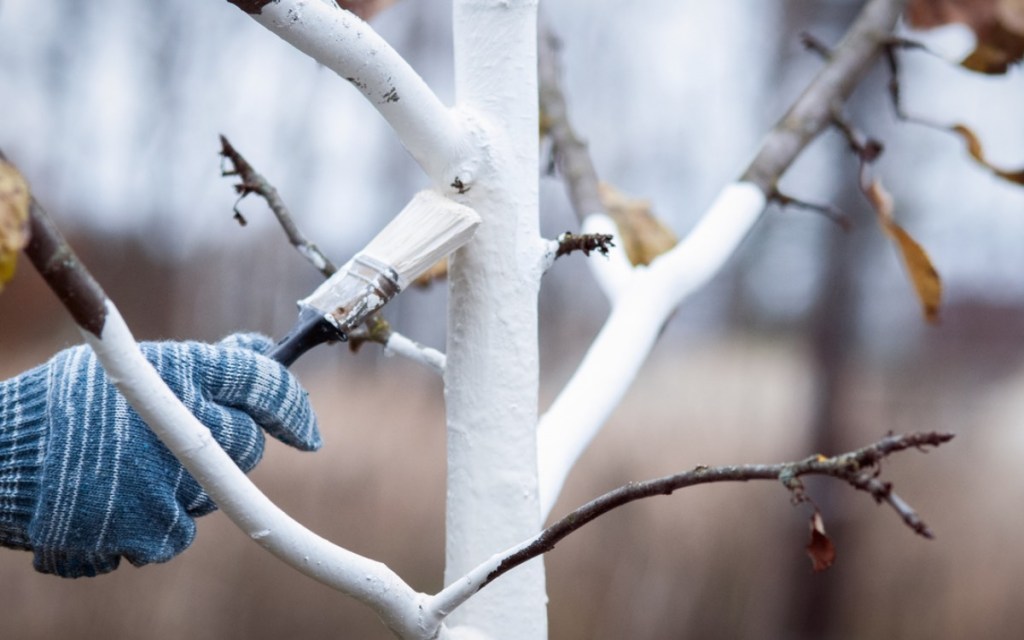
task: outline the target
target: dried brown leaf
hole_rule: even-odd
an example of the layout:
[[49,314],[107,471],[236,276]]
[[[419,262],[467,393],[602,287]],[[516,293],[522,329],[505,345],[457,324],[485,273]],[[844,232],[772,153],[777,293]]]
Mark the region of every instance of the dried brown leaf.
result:
[[609,184],[599,183],[599,196],[608,214],[616,224],[621,238],[622,245],[632,265],[648,265],[659,255],[671,249],[677,244],[678,240],[672,230],[653,214],[650,201],[645,199],[636,199],[628,197]]
[[961,23],[973,30],[977,41],[976,48],[961,64],[971,70],[988,74],[1004,74],[1010,65],[1020,61],[1024,55],[1024,0],[911,0],[905,14],[909,25],[916,28],[926,29],[953,23]]
[[961,136],[964,140],[967,146],[969,154],[980,164],[990,170],[998,176],[1006,180],[1013,182],[1017,184],[1024,185],[1024,169],[1013,171],[1009,171],[1003,170],[991,164],[985,157],[982,146],[978,137],[975,133],[965,126],[960,124],[950,127],[951,131]]
[[0,160],[0,291],[14,275],[18,254],[29,241],[28,221],[30,201],[29,188],[15,166]]
[[810,521],[810,540],[806,548],[807,553],[811,560],[813,571],[818,572],[823,571],[831,567],[835,560],[836,552],[834,545],[825,532],[824,523],[819,511],[815,510]]
[[925,318],[929,322],[934,323],[938,321],[941,302],[942,286],[940,277],[924,249],[899,225],[893,220],[893,202],[891,197],[878,180],[874,180],[865,189],[865,193],[875,210],[879,221],[883,229],[899,250],[921,304]]

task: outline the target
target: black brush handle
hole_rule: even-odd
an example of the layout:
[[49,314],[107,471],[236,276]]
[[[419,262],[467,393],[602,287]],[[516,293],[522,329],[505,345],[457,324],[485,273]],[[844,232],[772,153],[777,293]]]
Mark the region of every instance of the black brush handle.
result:
[[347,341],[347,335],[343,332],[321,312],[312,307],[302,306],[300,311],[298,320],[292,329],[267,355],[288,368],[304,353],[317,345],[330,341]]

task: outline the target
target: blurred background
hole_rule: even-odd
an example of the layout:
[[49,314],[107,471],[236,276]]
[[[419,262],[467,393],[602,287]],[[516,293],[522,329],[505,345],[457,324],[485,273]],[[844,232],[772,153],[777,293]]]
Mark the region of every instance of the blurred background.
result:
[[[896,197],[896,218],[929,252],[946,286],[940,324],[926,326],[901,264],[856,187],[856,163],[837,134],[824,134],[787,174],[781,188],[791,195],[840,207],[855,223],[848,234],[815,212],[773,209],[719,277],[678,311],[624,402],[574,471],[554,516],[622,483],[706,464],[783,461],[858,447],[893,431],[952,430],[956,441],[928,455],[909,452],[885,463],[884,474],[937,532],[934,542],[915,537],[891,511],[839,484],[808,482],[839,554],[832,570],[814,575],[804,553],[809,513],[773,483],[695,488],[620,509],[573,535],[547,556],[552,638],[1011,638],[1024,624],[1017,597],[1024,585],[1021,457],[1024,452],[1024,193],[970,162],[958,138],[895,120],[884,90],[888,76],[876,68],[846,110],[862,130],[886,144],[875,171]],[[0,148],[14,161],[141,339],[215,339],[239,329],[282,335],[319,277],[287,243],[264,205],[253,197],[239,205],[249,225],[234,222],[232,180],[220,176],[217,133],[223,133],[279,190],[304,230],[337,261],[359,249],[426,181],[377,115],[348,84],[289,47],[226,2],[0,1]],[[803,30],[834,44],[863,3],[852,1],[561,0],[542,3],[544,14],[563,40],[564,85],[574,119],[604,180],[645,199],[678,234],[685,234],[722,186],[737,177],[761,139],[822,65],[799,45]],[[253,478],[284,509],[325,537],[389,564],[418,590],[438,591],[443,570],[444,426],[441,384],[435,374],[369,346],[354,354],[343,347],[321,348],[296,365],[325,429],[325,450],[309,456],[272,445]],[[270,557],[217,514],[201,519],[196,544],[172,563],[70,582],[33,573],[29,554],[0,550],[2,637],[387,638],[387,631],[364,606],[311,582]],[[964,122],[978,133],[992,162],[1009,169],[1024,166],[1024,77],[1018,67],[1005,76],[975,76],[928,55],[905,53],[902,80],[907,110],[944,123]],[[541,296],[542,411],[566,381],[608,310],[581,257],[570,257],[547,274]],[[0,297],[0,377],[13,376],[79,340],[76,329],[26,262]],[[450,2],[405,0],[372,22],[448,103],[452,100]],[[397,329],[431,346],[444,347],[445,286],[401,295],[386,311]],[[551,236],[577,226],[557,176],[542,176],[543,231]],[[934,45],[955,47],[964,34],[947,29]]]

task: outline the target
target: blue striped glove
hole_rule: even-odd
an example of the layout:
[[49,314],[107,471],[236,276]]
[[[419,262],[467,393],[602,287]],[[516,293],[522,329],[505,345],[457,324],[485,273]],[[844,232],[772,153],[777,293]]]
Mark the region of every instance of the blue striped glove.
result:
[[[89,346],[79,346],[62,351],[45,364],[0,384],[0,545],[33,551],[36,570],[68,577],[93,576],[115,570],[122,556],[136,566],[168,560],[188,547],[195,535],[194,518],[213,511],[216,506],[110,383]],[[270,338],[240,333],[214,345],[191,342],[142,343],[143,352],[174,392],[245,472],[251,470],[263,455],[264,431],[301,451],[320,448],[320,434],[305,391],[284,367],[262,355],[274,345]]]

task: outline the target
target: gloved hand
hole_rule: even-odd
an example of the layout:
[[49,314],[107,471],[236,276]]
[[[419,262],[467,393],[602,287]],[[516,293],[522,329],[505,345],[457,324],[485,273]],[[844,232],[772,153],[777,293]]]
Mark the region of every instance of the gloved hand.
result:
[[[194,518],[215,510],[214,503],[110,383],[90,347],[80,346],[59,352],[50,361],[15,378],[0,383],[0,545],[33,550],[36,570],[68,577],[93,576],[116,569],[122,556],[136,566],[168,560],[185,549],[195,537]],[[306,393],[284,367],[262,355],[274,345],[270,338],[241,333],[214,345],[191,342],[142,343],[143,352],[169,386],[244,471],[250,471],[263,455],[265,432],[300,450],[317,450],[322,442]]]

